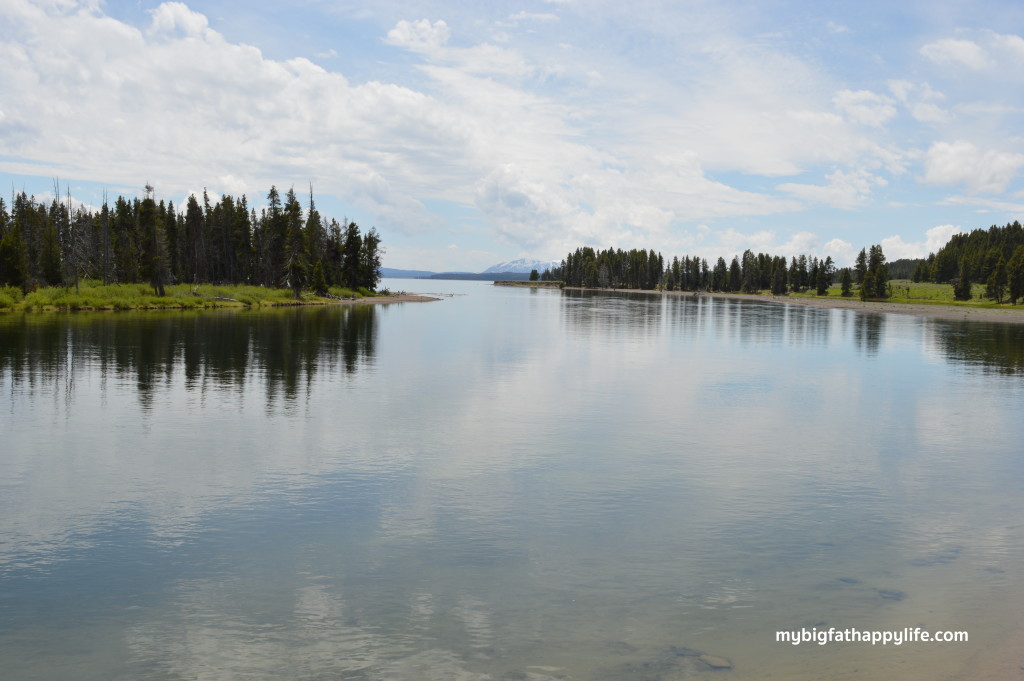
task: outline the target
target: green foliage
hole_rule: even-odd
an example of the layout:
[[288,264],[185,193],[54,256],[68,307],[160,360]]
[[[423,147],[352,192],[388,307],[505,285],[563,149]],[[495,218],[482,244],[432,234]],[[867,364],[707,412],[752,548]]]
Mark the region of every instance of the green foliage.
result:
[[346,299],[353,298],[359,298],[366,297],[358,291],[346,287],[336,286],[329,286],[328,293],[333,296]]
[[[192,309],[218,307],[257,307],[295,304],[293,293],[290,289],[277,289],[248,285],[177,284],[167,287],[166,296],[156,296],[148,284],[104,284],[97,280],[83,280],[79,292],[63,287],[42,287],[20,298],[20,289],[0,287],[0,309],[22,309],[30,311],[67,310]],[[331,292],[340,297],[363,297],[359,293],[346,289],[332,288]]]
[[993,299],[998,303],[1002,303],[1002,298],[1006,287],[1007,281],[1006,262],[1001,256],[987,279],[986,297]]
[[1008,291],[1011,302],[1014,306],[1019,298],[1024,297],[1024,245],[1016,247],[1012,256],[1007,266],[1007,279]]
[[986,282],[1001,257],[1009,262],[1016,247],[1024,245],[1024,227],[1016,221],[1002,227],[992,226],[986,230],[980,229],[953,235],[948,243],[936,252],[932,260],[930,280],[940,283],[951,283],[965,272],[971,282]]
[[246,196],[212,198],[204,191],[201,199],[190,195],[181,214],[176,212],[173,204],[153,199],[153,188],[147,185],[145,199],[119,197],[93,214],[82,208],[72,213],[67,205],[54,200],[48,208],[23,192],[15,195],[11,212],[0,199],[0,283],[29,288],[77,281],[79,277],[125,284],[148,281],[154,293],[161,297],[173,282],[215,282],[260,285],[271,289],[289,285],[296,297],[311,283],[313,265],[322,262],[325,284],[375,289],[380,280],[382,247],[379,234],[373,228],[364,236],[354,221],[342,229],[336,220],[325,221],[315,207],[311,196],[307,218],[293,189],[288,191],[285,201],[274,186],[267,195],[268,207],[259,215],[249,209]]
[[13,286],[5,285],[0,286],[0,310],[7,310],[13,308],[22,301],[23,295],[21,289]]
[[529,280],[530,281],[539,281],[540,276],[538,270],[534,269],[532,269],[530,273]]
[[311,282],[311,288],[317,295],[322,296],[327,293],[328,286],[323,267],[322,262],[318,261],[314,267]]
[[843,268],[840,275],[841,297],[850,297],[852,294],[852,278],[850,268]]
[[25,287],[28,280],[28,262],[27,247],[16,221],[6,232],[0,242],[0,285],[7,285]]
[[863,284],[865,276],[868,270],[867,257],[866,249],[862,249],[856,258],[853,274],[854,282],[859,285]]
[[970,279],[968,275],[968,266],[965,259],[962,259],[960,264],[959,275],[953,282],[953,295],[955,300],[962,301],[970,300],[972,295]]
[[866,271],[862,276],[859,291],[859,298],[863,301],[870,299],[875,286],[874,275],[870,271]]

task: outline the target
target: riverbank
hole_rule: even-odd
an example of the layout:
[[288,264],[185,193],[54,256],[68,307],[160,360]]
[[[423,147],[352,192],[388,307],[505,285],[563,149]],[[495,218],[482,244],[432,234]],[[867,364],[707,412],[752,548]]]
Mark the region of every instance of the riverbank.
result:
[[155,296],[151,287],[144,284],[104,284],[87,280],[78,289],[59,287],[46,287],[24,294],[15,287],[0,287],[0,312],[54,312],[120,310],[185,310],[227,308],[249,309],[267,307],[379,304],[406,302],[428,302],[438,298],[414,293],[383,291],[376,293],[364,289],[354,290],[331,287],[329,296],[318,296],[312,293],[304,293],[301,299],[296,299],[291,289],[269,289],[264,287],[241,285],[189,285],[181,284],[167,287],[165,296]]
[[[899,302],[887,301],[862,301],[857,298],[844,298],[837,296],[777,296],[758,294],[726,293],[715,292],[711,293],[699,293],[700,297],[746,300],[832,309],[847,309],[871,313],[905,314],[954,321],[973,321],[1024,324],[1024,306],[984,307],[963,303]],[[633,289],[614,289],[618,292],[638,293],[684,297],[692,297],[696,294],[691,291],[664,291]],[[588,289],[565,287],[575,290],[590,290],[609,291],[613,289]]]

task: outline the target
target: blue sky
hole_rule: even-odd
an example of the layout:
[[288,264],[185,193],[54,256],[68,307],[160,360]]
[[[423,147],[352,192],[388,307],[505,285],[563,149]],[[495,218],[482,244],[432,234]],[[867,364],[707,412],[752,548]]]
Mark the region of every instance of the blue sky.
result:
[[107,194],[139,195],[147,182],[179,206],[190,193],[245,195],[259,207],[271,184],[305,193],[311,183],[321,212],[380,230],[388,267],[475,271],[517,257],[559,258],[578,245],[655,248],[667,255],[731,256],[745,250],[829,256],[846,265],[861,247],[880,242],[889,258],[925,256],[957,232],[1018,220],[1024,213],[1024,5],[1018,2],[623,2],[573,0],[481,3],[422,0],[372,3],[316,0],[295,3],[34,1],[1,0],[0,13],[0,182],[44,198],[53,195],[56,177],[77,199],[94,206]]

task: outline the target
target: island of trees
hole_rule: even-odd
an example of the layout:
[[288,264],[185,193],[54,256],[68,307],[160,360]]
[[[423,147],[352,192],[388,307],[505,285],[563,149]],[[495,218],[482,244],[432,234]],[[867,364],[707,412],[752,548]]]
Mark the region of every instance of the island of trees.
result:
[[720,256],[712,267],[704,258],[685,256],[666,261],[662,254],[653,250],[635,249],[624,251],[620,249],[595,250],[589,247],[579,248],[565,257],[558,267],[544,271],[540,280],[560,280],[570,286],[585,287],[756,293],[768,290],[774,295],[813,290],[817,295],[826,295],[830,286],[837,280],[842,282],[842,295],[852,295],[854,285],[858,286],[863,298],[886,298],[889,276],[882,247],[875,245],[861,251],[853,268],[837,269],[830,256],[823,259],[808,255],[793,256],[789,261],[784,257],[746,250],[742,256],[734,256],[730,264]]
[[862,300],[885,299],[893,295],[891,280],[901,279],[950,285],[955,300],[971,300],[973,284],[984,284],[986,297],[998,303],[1007,301],[1015,305],[1024,295],[1024,229],[1018,221],[1003,227],[995,226],[954,235],[938,252],[921,259],[901,259],[888,264],[881,245],[873,245],[860,251],[852,267],[837,268],[831,258],[802,255],[790,258],[747,250],[728,262],[721,256],[712,264],[700,257],[674,257],[669,261],[658,251],[642,249],[637,250],[578,248],[565,256],[559,266],[545,271],[540,276],[541,281],[560,281],[569,286],[591,288],[614,288],[756,293],[767,291],[774,295],[785,295],[791,293],[828,295],[830,287],[838,285],[842,296],[858,295]]
[[275,186],[268,191],[266,207],[257,212],[249,206],[246,197],[222,196],[213,203],[205,190],[201,199],[190,195],[182,212],[171,202],[155,201],[153,188],[147,184],[145,197],[128,199],[120,195],[111,205],[105,200],[100,209],[72,208],[70,198],[43,203],[22,192],[13,195],[10,205],[0,198],[0,285],[15,286],[26,292],[45,286],[77,287],[81,279],[95,279],[105,284],[147,282],[160,297],[170,283],[223,283],[290,289],[297,299],[305,289],[326,296],[331,286],[374,292],[380,280],[382,241],[374,228],[363,234],[356,223],[325,219],[316,208],[311,191],[305,211],[293,188],[282,197]]

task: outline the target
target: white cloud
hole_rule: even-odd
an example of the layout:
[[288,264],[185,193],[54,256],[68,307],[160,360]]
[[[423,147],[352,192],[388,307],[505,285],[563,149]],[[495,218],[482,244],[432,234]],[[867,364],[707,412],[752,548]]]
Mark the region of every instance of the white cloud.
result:
[[402,20],[388,32],[386,42],[392,45],[403,47],[414,51],[427,52],[433,51],[445,45],[450,38],[450,30],[445,21],[441,20],[431,23],[427,18],[414,21]]
[[533,13],[525,11],[521,11],[509,16],[509,20],[515,22],[530,21],[546,23],[551,22],[556,22],[561,19],[558,15],[551,13]]
[[[1000,200],[983,197],[954,195],[941,200],[940,205],[959,207],[965,206],[974,208],[980,213],[1001,213],[1007,216],[1007,220],[1024,220],[1024,203]],[[1021,198],[1020,194],[1015,194],[1014,198]]]
[[827,185],[813,185],[794,183],[783,183],[776,188],[802,199],[823,203],[842,209],[852,209],[866,202],[870,196],[873,187],[884,186],[888,183],[883,178],[873,175],[865,170],[847,172],[838,170],[826,176],[829,181]]
[[833,99],[833,103],[851,119],[857,123],[879,127],[897,115],[897,111],[891,98],[866,90],[855,91],[847,90],[840,90]]
[[945,246],[953,235],[964,231],[958,226],[947,224],[937,226],[927,230],[925,240],[916,242],[907,242],[899,235],[890,236],[881,240],[880,244],[888,260],[894,260],[904,258],[923,258]]
[[188,36],[203,38],[210,37],[207,17],[188,8],[183,2],[165,2],[150,12],[152,18],[149,30],[149,34],[170,33],[178,29]]
[[834,238],[823,245],[823,253],[827,256],[831,256],[835,264],[839,267],[844,267],[852,265],[855,259],[857,251],[854,245],[847,241],[838,238]]
[[1016,62],[1013,66],[1020,67],[1024,62],[1024,40],[1021,36],[1009,34],[997,34],[992,37],[993,50],[1000,53],[1007,61]]
[[944,142],[936,142],[929,148],[926,159],[924,179],[927,183],[941,185],[963,184],[969,193],[1002,193],[1024,163],[1024,154],[991,150],[983,150],[969,142],[960,140],[952,143]]
[[[386,68],[366,74],[342,49],[324,51],[329,43],[304,46],[296,54],[335,56],[328,70],[304,58],[271,59],[256,47],[230,41],[215,30],[218,23],[178,1],[157,6],[140,29],[70,2],[58,10],[45,3],[10,0],[0,5],[0,21],[11,27],[11,38],[0,44],[0,61],[8,66],[0,86],[1,171],[101,180],[137,188],[147,178],[164,197],[206,185],[213,194],[246,192],[255,206],[272,182],[283,189],[312,181],[318,194],[326,193],[369,215],[372,225],[404,235],[443,232],[450,214],[468,229],[527,252],[558,256],[584,242],[625,247],[791,247],[795,252],[846,248],[815,236],[780,237],[779,219],[752,220],[749,234],[716,232],[691,226],[704,221],[718,230],[736,218],[765,218],[804,210],[810,202],[851,210],[874,200],[887,177],[912,170],[930,184],[963,185],[968,193],[1004,191],[1022,165],[1021,156],[998,146],[998,131],[986,143],[950,127],[939,129],[962,142],[931,144],[935,127],[970,118],[985,105],[1005,116],[1015,110],[1015,99],[964,102],[960,92],[949,89],[952,103],[926,82],[865,80],[858,88],[843,89],[821,63],[790,51],[777,36],[752,38],[739,29],[728,11],[693,12],[684,8],[651,2],[640,14],[627,7],[608,8],[618,22],[611,38],[589,33],[572,6],[546,7],[561,14],[558,27],[572,47],[510,28],[499,45],[493,18],[470,21],[454,10],[446,19],[389,19],[374,61]],[[1008,62],[1024,50],[1019,36],[973,33],[974,41],[937,41],[921,49],[926,57],[948,64]],[[506,9],[497,15],[535,29],[558,15]],[[659,59],[640,60],[614,43],[642,44]],[[395,72],[403,85],[373,79]]]
[[430,248],[419,248],[396,246],[388,246],[387,259],[387,266],[400,269],[423,269],[424,263],[430,263],[430,269],[437,271],[479,272],[503,260],[504,256],[489,250],[463,248],[456,244],[450,244],[444,247]]
[[981,70],[991,67],[993,63],[985,49],[972,40],[951,39],[943,39],[927,44],[920,48],[920,53],[935,63],[941,65],[962,65],[974,70]]
[[888,85],[889,89],[896,97],[909,111],[914,119],[926,123],[942,123],[953,119],[950,114],[939,106],[938,102],[945,100],[945,95],[934,89],[927,83],[917,84],[904,80],[889,80]]

